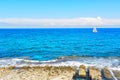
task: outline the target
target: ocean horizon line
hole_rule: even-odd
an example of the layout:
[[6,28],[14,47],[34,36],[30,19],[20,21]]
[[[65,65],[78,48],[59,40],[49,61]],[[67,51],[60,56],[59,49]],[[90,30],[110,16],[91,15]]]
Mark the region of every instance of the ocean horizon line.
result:
[[[92,29],[94,27],[83,27],[85,28],[78,27],[80,28],[76,27],[72,28],[73,27],[68,27],[62,28],[64,27],[61,28],[57,27],[59,28],[53,27],[51,28],[0,28],[1,29]],[[101,27],[103,28],[99,27],[97,27],[95,28],[102,29],[120,29],[120,27],[108,27],[110,28],[106,27]]]

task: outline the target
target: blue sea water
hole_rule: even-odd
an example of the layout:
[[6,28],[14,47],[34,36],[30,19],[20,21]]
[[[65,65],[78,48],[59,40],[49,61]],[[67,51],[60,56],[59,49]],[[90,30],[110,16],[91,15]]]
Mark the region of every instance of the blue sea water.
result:
[[54,29],[0,29],[0,59],[7,58],[27,58],[30,60],[46,61],[51,60],[59,59],[64,57],[68,58],[89,57],[104,58],[108,57],[112,58],[116,57],[119,58],[120,56],[120,28],[100,28],[96,29],[99,31],[97,33],[93,33],[92,30],[92,28],[88,28],[66,29],[58,29],[52,28]]

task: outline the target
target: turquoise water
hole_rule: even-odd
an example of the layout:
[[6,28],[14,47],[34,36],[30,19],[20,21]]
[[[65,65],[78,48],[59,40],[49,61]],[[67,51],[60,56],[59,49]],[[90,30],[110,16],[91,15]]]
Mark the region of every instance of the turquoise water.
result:
[[51,60],[59,59],[64,58],[74,58],[74,60],[76,56],[77,60],[79,57],[85,57],[104,58],[108,57],[111,58],[116,58],[117,56],[117,60],[120,56],[120,28],[109,28],[111,29],[105,28],[100,28],[96,29],[99,31],[97,33],[93,33],[92,30],[92,28],[87,28],[89,29],[0,29],[0,59],[9,58],[13,59],[14,58],[26,58],[30,60],[46,61]]

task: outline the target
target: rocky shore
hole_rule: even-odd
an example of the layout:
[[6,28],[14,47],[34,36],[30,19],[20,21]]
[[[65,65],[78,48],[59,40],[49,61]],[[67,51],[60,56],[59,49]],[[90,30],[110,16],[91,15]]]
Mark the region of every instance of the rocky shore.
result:
[[86,66],[85,65],[81,65],[79,68],[79,74],[78,72],[79,77],[86,78]]
[[[80,80],[81,78],[85,80],[116,80],[114,79],[120,80],[120,71],[115,70],[111,70],[111,72],[109,68],[105,67],[102,69],[96,68],[98,67],[92,66],[87,67],[84,65],[80,65],[78,71],[78,73],[76,67],[72,66],[58,66],[60,67],[56,66],[31,66],[15,67],[14,66],[8,67],[1,67],[0,70],[0,80]],[[76,76],[76,75],[78,75],[77,79]]]
[[94,67],[90,67],[88,68],[89,70],[89,74],[90,80],[101,80],[102,79],[101,72],[98,68]]
[[120,71],[114,70],[113,72],[117,78],[119,80],[120,80]]

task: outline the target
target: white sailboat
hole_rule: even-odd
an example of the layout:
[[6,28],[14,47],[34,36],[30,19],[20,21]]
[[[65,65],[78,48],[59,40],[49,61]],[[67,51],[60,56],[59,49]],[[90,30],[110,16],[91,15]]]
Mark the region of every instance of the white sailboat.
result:
[[97,27],[93,27],[93,31],[94,33],[98,32],[96,28]]

